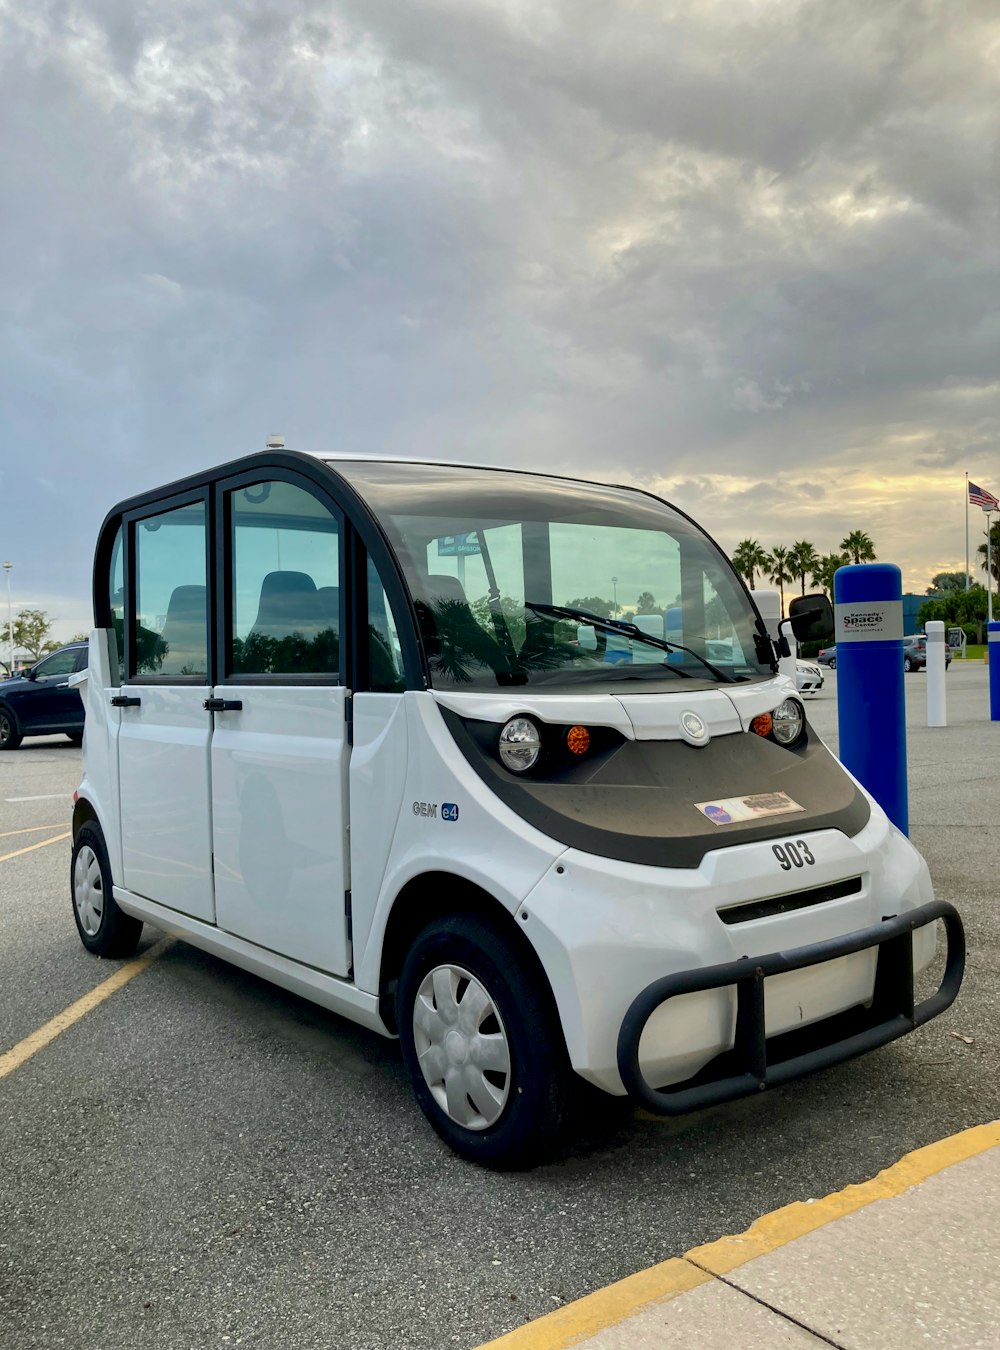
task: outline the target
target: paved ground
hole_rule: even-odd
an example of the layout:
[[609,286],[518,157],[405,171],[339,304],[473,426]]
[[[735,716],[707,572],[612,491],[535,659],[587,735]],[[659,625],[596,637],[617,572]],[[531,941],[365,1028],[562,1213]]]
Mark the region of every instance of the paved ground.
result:
[[[670,1124],[631,1115],[584,1141],[564,1163],[521,1176],[497,1176],[463,1164],[439,1146],[412,1103],[395,1046],[180,944],[0,1083],[0,1349],[247,1346],[372,1350],[463,1350],[635,1270],[747,1225],[762,1212],[867,1178],[916,1146],[995,1117],[1000,1038],[996,857],[1000,851],[1000,725],[987,722],[985,668],[974,664],[948,674],[951,728],[926,729],[923,675],[907,679],[912,835],[930,863],[939,895],[956,900],[966,917],[971,952],[966,988],[952,1012],[901,1043],[768,1096]],[[92,959],[78,943],[68,906],[67,841],[0,862],[0,1054],[106,977],[112,966]],[[80,753],[55,737],[0,757],[0,856],[63,832]],[[835,740],[834,677],[810,709],[819,731]]]

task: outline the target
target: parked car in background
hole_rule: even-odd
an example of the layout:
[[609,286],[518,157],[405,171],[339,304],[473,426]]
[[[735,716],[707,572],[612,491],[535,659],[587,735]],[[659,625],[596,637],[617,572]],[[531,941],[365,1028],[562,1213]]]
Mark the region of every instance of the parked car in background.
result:
[[815,693],[822,689],[824,681],[824,674],[817,664],[797,658],[796,665],[796,687],[799,692],[806,693]]
[[[916,634],[904,638],[903,653],[903,667],[906,672],[925,670],[927,662],[926,635],[922,634]],[[951,647],[946,643],[944,647],[945,653],[945,664],[946,670],[952,661]]]
[[828,666],[831,669],[836,669],[836,645],[824,649],[820,649],[817,655],[817,660],[820,664]]
[[24,737],[63,733],[76,743],[82,743],[84,724],[84,708],[79,691],[68,684],[70,675],[87,669],[88,643],[84,641],[66,645],[42,659],[24,673],[0,682],[0,751],[17,749]]

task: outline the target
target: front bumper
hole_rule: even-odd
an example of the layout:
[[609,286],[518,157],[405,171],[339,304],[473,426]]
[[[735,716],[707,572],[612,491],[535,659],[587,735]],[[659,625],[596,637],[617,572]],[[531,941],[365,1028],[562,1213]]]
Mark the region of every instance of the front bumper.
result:
[[[617,1045],[617,1066],[627,1092],[648,1110],[659,1115],[679,1115],[711,1105],[751,1095],[840,1062],[895,1040],[948,1009],[958,994],[964,973],[965,943],[963,924],[955,908],[945,901],[936,901],[860,930],[809,945],[666,976],[649,984],[633,1001],[622,1022]],[[644,1029],[652,1014],[672,997],[735,986],[738,995],[734,1048],[716,1057],[694,1077],[664,1089],[651,1088],[639,1066],[639,1044]],[[764,979],[876,948],[877,964],[871,1004],[768,1039],[765,1032]],[[919,1004],[914,1003],[913,932],[940,919],[944,924],[947,941],[946,969],[937,992]]]

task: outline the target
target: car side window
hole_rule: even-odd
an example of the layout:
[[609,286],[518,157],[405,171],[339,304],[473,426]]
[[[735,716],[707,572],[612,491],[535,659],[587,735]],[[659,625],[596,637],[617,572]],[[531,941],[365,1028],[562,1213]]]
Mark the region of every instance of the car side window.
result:
[[402,653],[397,627],[390,603],[374,563],[369,558],[367,569],[369,687],[372,692],[402,692],[405,688]]
[[315,494],[288,481],[272,480],[244,485],[225,494],[225,517],[228,523],[231,569],[226,668],[231,676],[324,677],[337,681],[340,672],[341,592],[341,524],[339,516]]
[[76,670],[77,653],[75,649],[57,652],[39,663],[33,668],[37,679],[59,676],[67,676]]
[[135,591],[132,603],[134,621],[130,676],[172,676],[184,680],[205,681],[208,669],[206,546],[206,512],[203,500],[139,520],[135,525]]

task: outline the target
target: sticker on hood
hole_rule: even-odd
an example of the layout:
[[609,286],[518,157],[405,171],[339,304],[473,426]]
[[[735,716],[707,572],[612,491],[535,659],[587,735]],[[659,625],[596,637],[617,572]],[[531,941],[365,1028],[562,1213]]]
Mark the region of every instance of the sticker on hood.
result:
[[697,803],[696,808],[717,826],[802,811],[806,809],[782,792],[772,792]]

